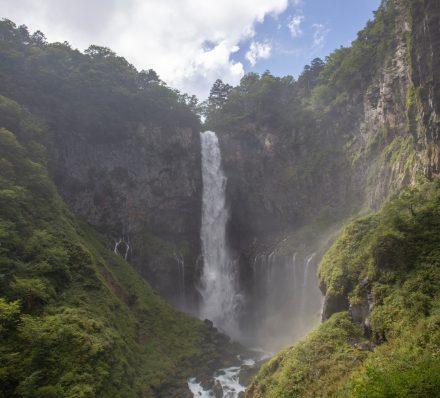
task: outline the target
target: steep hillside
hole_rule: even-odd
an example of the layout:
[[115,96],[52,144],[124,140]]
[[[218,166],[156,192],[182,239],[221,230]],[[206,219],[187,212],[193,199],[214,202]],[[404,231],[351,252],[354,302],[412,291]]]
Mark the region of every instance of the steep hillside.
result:
[[147,283],[119,256],[106,249],[106,239],[75,218],[60,198],[48,174],[46,147],[53,138],[39,119],[33,116],[15,102],[4,97],[0,97],[0,299],[0,397],[112,397],[116,396],[139,397],[178,397],[191,396],[185,381],[191,376],[209,374],[229,357],[227,338],[217,333],[213,328],[174,309],[155,294]]
[[418,188],[407,189],[383,208],[379,213],[357,219],[346,227],[337,241],[325,255],[320,265],[319,274],[326,294],[342,305],[325,314],[328,319],[299,344],[282,352],[265,365],[247,392],[248,397],[411,397],[437,397],[440,386],[439,372],[440,368],[440,255],[439,251],[440,207],[440,180],[432,182],[421,183]]
[[[0,93],[27,107],[31,112],[44,120],[51,134],[49,153],[49,170],[63,198],[75,214],[100,229],[107,237],[107,245],[129,259],[163,296],[182,306],[194,307],[195,293],[192,282],[196,278],[194,265],[200,253],[199,242],[201,195],[199,120],[193,111],[196,100],[167,87],[152,70],[138,72],[133,66],[107,48],[91,46],[83,53],[71,48],[68,43],[48,43],[41,32],[30,34],[24,25],[17,27],[9,20],[0,21]],[[187,265],[183,279],[179,270],[182,263]]]

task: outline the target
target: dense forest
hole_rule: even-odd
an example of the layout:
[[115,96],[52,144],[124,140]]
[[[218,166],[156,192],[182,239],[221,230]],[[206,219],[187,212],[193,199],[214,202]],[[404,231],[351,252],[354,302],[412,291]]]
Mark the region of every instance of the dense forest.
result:
[[[108,48],[92,45],[82,53],[65,43],[49,43],[41,31],[32,32],[8,19],[0,20],[0,397],[192,397],[188,382],[195,379],[209,396],[228,396],[219,380],[235,365],[244,390],[232,397],[436,397],[440,388],[440,183],[437,176],[440,169],[440,5],[434,0],[385,0],[350,47],[340,47],[324,59],[314,58],[298,77],[247,73],[236,87],[216,80],[205,102],[170,87],[152,69],[140,71]],[[232,342],[223,326],[198,318],[203,305],[204,245],[202,236],[206,186],[199,133],[204,130],[215,131],[225,176],[219,175],[227,213],[224,235],[239,303],[236,310],[240,344]],[[279,351],[267,361],[240,362],[256,344]]]

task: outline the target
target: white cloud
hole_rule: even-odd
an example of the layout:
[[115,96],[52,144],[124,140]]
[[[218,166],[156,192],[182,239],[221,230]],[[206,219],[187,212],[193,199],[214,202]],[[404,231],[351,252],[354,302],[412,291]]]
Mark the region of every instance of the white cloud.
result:
[[301,24],[304,19],[304,15],[293,15],[287,25],[291,33],[292,37],[296,38],[297,37],[301,36],[302,34]]
[[259,42],[253,41],[250,45],[249,49],[245,56],[251,65],[251,66],[255,66],[256,62],[260,59],[266,59],[270,57],[272,48],[271,44],[268,42]]
[[[41,29],[51,41],[68,41],[74,47],[85,49],[91,44],[107,46],[126,58],[139,69],[154,68],[163,80],[178,89],[204,97],[217,77],[231,84],[237,84],[245,72],[242,63],[233,61],[230,56],[238,50],[239,43],[255,36],[255,23],[261,23],[267,15],[277,16],[287,8],[289,0],[104,0],[0,0],[0,7],[3,16],[11,19],[18,24],[26,24],[32,30]],[[265,57],[268,50],[267,46],[259,50],[255,59]]]
[[321,24],[313,24],[312,26],[314,30],[313,39],[313,47],[316,49],[322,48],[324,46],[326,38],[330,30],[325,27],[325,25]]

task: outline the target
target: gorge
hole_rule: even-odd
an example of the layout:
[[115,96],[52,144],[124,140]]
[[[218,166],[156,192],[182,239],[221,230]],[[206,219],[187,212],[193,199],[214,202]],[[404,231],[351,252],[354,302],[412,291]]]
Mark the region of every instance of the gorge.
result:
[[265,398],[292,397],[435,397],[440,388],[440,187],[438,177],[440,165],[440,3],[433,0],[384,0],[374,16],[349,47],[338,48],[324,60],[314,59],[298,77],[247,73],[234,88],[218,80],[205,103],[199,106],[148,71],[140,71],[106,47],[92,46],[83,53],[64,43],[50,43],[5,19],[0,24],[0,398],[95,397],[188,398],[201,396]]

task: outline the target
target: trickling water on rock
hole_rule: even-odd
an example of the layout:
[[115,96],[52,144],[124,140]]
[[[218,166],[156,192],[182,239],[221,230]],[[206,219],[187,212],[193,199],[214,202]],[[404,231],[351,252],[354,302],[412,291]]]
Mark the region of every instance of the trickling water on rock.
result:
[[215,326],[223,330],[233,337],[237,337],[238,331],[237,319],[240,301],[237,272],[234,262],[231,258],[226,241],[226,224],[228,220],[228,212],[225,202],[226,179],[222,169],[218,139],[215,133],[211,131],[201,133],[203,195],[201,235],[203,262],[203,268],[200,291],[202,298],[200,316],[212,320]]

